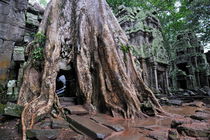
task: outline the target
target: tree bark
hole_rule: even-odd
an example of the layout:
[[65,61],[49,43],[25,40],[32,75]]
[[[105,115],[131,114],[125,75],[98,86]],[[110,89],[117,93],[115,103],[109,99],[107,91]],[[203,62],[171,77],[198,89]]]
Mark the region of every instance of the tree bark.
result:
[[[128,45],[128,41],[126,35],[119,25],[117,20],[110,9],[105,0],[52,0],[47,7],[44,18],[40,26],[39,32],[41,32],[45,34],[47,38],[45,43],[44,58],[44,65],[41,70],[37,70],[31,64],[33,60],[29,56],[28,64],[25,69],[24,74],[24,80],[20,91],[18,103],[25,106],[22,116],[23,138],[26,139],[25,133],[27,128],[32,128],[36,120],[42,116],[51,112],[52,108],[56,109],[58,113],[62,113],[62,109],[60,107],[58,98],[55,92],[56,88],[56,79],[59,68],[59,61],[64,60],[68,62],[73,62],[73,67],[76,71],[77,83],[77,96],[83,97],[84,103],[96,107],[98,111],[105,111],[110,112],[113,116],[117,115],[121,115],[127,118],[146,116],[145,112],[142,112],[141,106],[146,101],[151,102],[152,106],[156,112],[162,112],[162,109],[157,100],[152,92],[144,83],[139,72],[136,69],[132,55],[129,50],[125,52],[122,48]],[[63,55],[62,50],[66,50],[67,54]]]

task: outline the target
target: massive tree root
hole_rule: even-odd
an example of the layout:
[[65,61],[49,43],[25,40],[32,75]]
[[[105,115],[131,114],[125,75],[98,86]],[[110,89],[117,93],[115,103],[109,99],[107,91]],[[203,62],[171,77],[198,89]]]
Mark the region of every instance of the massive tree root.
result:
[[[45,34],[47,38],[45,43],[44,58],[44,66],[38,70],[32,65],[33,60],[30,56],[24,72],[23,84],[20,91],[18,103],[25,106],[22,116],[23,138],[26,139],[25,132],[27,128],[32,128],[36,120],[46,114],[50,113],[53,108],[57,110],[58,113],[62,113],[57,95],[55,94],[56,86],[56,79],[59,68],[59,61],[64,60],[69,63],[72,62],[77,75],[77,93],[78,97],[82,97],[86,105],[92,105],[96,107],[98,111],[106,111],[112,113],[112,115],[121,115],[127,118],[131,118],[144,116],[148,115],[142,112],[141,106],[145,101],[151,103],[155,112],[164,112],[152,92],[144,83],[139,72],[137,71],[130,51],[123,51],[122,47],[126,47],[128,41],[124,32],[121,28],[105,0],[52,0],[48,5],[42,22],[39,31]],[[63,54],[61,50],[64,50],[69,53]],[[33,44],[32,46],[37,46]]]

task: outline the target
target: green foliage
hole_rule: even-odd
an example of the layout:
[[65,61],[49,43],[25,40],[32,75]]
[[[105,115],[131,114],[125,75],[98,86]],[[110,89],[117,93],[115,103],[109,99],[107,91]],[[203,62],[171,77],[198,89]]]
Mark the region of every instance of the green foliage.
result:
[[181,31],[185,31],[186,30],[195,32],[199,37],[204,46],[210,42],[210,19],[210,9],[209,11],[210,4],[209,0],[181,0],[183,1],[177,0],[170,0],[165,1],[161,0],[107,0],[108,4],[113,8],[115,13],[118,6],[123,4],[124,5],[128,7],[140,7],[145,10],[149,10],[153,9],[154,12],[158,17],[161,23],[162,27],[162,34],[164,38],[164,41],[166,48],[169,52],[173,48],[169,47],[176,42],[176,38],[179,32]]
[[0,105],[1,103],[5,104],[7,101],[7,96],[6,91],[7,91],[5,87],[1,84],[0,85]]
[[45,7],[49,1],[50,0],[29,0],[30,3],[35,3],[36,2]]
[[124,52],[127,53],[128,52],[130,47],[126,45],[121,45],[120,49]]
[[6,106],[7,105],[1,104],[0,105],[0,114],[3,114],[4,113],[4,109]]
[[43,48],[39,47],[34,49],[32,54],[32,58],[37,61],[43,61],[44,58],[43,53]]
[[35,42],[41,44],[39,45],[43,45],[45,42],[46,38],[44,34],[40,32],[39,32],[35,34]]
[[43,4],[41,5],[46,6],[48,2],[45,0],[39,0],[40,4]]
[[44,57],[43,52],[46,38],[44,34],[39,32],[36,34],[35,33],[35,38],[34,42],[36,45],[36,46],[33,51],[32,54],[32,56],[33,60],[38,61],[43,61],[44,59]]
[[190,1],[189,4],[188,8],[191,9],[192,13],[187,17],[188,23],[189,28],[190,28],[198,34],[199,34],[199,37],[203,44],[205,45],[210,42],[210,9],[210,4],[209,0],[192,0],[194,1]]
[[125,5],[125,6],[129,7],[136,6],[134,7],[139,6],[140,6],[140,4],[139,0],[107,0],[107,2],[112,8],[116,8],[121,5]]

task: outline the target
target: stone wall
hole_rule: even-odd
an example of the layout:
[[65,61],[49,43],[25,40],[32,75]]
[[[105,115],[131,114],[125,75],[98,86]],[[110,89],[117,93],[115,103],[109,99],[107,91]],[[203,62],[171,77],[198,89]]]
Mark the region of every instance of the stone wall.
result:
[[[209,67],[210,70],[210,52],[209,50],[206,54],[205,52],[206,57]],[[210,87],[210,71],[208,74],[208,79],[209,85]]]
[[207,60],[207,61],[210,65],[210,51],[209,51],[205,53]]
[[208,75],[209,77],[209,65],[207,62],[203,47],[202,47],[195,34],[195,33],[188,31],[184,31],[177,36],[177,40],[173,47],[171,58],[172,65],[170,75],[171,86],[176,89],[182,88],[183,89],[197,89],[205,86],[209,86]]
[[13,50],[15,46],[16,45],[20,43],[23,39],[25,27],[25,12],[27,8],[27,4],[28,4],[27,0],[0,0],[0,83],[4,84],[8,78],[11,65],[11,62]]
[[163,36],[162,36],[160,23],[157,17],[156,16],[156,12],[154,11],[146,11],[138,7],[129,8],[129,7],[120,6],[118,11],[116,15],[121,26],[125,31],[128,37],[129,41],[129,46],[136,58],[136,62],[139,66],[142,71],[142,75],[145,82],[154,92],[157,92],[168,93],[168,69],[169,59],[163,43]]
[[41,21],[44,10],[37,4],[34,5],[28,4],[27,0],[0,0],[0,85],[3,85],[3,87],[7,87],[7,100],[12,102],[17,100],[19,89],[20,88],[23,76],[23,72],[24,62],[26,61],[25,52],[25,48],[28,43],[32,41],[36,32]]
[[28,42],[32,41],[33,40],[33,36],[36,32],[38,28],[43,12],[44,14],[44,9],[43,9],[39,6],[36,4],[32,6],[30,3],[29,5],[27,0],[0,0],[0,84],[5,85],[9,79],[18,79],[18,74],[19,70],[22,66],[24,61],[25,61],[24,53],[24,49]]

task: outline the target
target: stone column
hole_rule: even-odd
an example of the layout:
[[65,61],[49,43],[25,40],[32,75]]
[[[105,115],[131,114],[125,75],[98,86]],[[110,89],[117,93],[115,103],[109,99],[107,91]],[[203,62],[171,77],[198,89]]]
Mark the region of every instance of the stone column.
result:
[[146,85],[149,85],[147,73],[147,67],[145,61],[145,60],[143,57],[141,60],[142,69],[143,73],[142,71],[143,76],[142,74],[145,84],[146,82]]
[[154,74],[154,83],[155,81],[154,85],[156,90],[160,90],[158,88],[158,84],[157,71],[157,63],[155,61],[153,66]]
[[166,80],[165,84],[166,88],[166,93],[168,93],[169,89],[169,82],[168,69],[169,67],[167,65],[165,75]]

